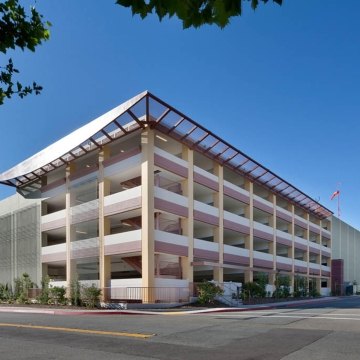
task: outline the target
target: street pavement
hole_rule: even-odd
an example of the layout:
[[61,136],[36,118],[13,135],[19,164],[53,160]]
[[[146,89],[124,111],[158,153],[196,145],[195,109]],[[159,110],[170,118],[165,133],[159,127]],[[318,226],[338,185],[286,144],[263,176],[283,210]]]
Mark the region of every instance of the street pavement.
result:
[[240,305],[234,308],[228,307],[213,307],[205,308],[192,307],[192,305],[175,308],[166,307],[166,303],[163,307],[156,307],[152,308],[148,306],[141,308],[141,303],[138,308],[118,310],[100,309],[74,309],[61,307],[55,308],[37,306],[0,306],[0,312],[26,313],[71,316],[94,315],[127,315],[154,315],[159,314],[163,315],[196,314],[219,312],[226,312],[258,310],[263,310],[277,308],[307,306],[314,307],[332,303],[335,307],[337,303],[341,303],[348,298],[346,297],[323,297],[319,298],[282,302],[266,304],[250,305]]
[[0,360],[17,359],[72,359],[103,360],[122,359],[126,360],[173,359],[196,359],[281,360],[319,359],[334,360],[358,360],[360,356],[360,297],[354,296],[345,298],[324,299],[310,302],[279,304],[275,304],[271,307],[249,307],[241,309],[227,309],[223,311],[203,311],[199,312],[181,311],[154,312],[137,314],[127,312],[132,316],[127,316],[123,313],[113,313],[106,311],[109,316],[100,316],[86,312],[78,315],[73,311],[69,317],[44,313],[15,312],[1,308],[0,317]]

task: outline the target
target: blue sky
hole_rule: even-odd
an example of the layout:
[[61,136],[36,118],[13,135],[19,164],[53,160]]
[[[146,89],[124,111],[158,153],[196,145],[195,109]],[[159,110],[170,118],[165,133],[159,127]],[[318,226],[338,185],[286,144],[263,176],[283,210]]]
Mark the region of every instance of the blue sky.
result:
[[[234,145],[336,213],[337,201],[329,199],[340,183],[341,197],[341,218],[360,230],[359,204],[360,200],[360,170],[356,160],[360,150],[359,132],[360,85],[360,0],[325,0],[311,1],[285,0],[282,8],[269,2],[254,12],[246,5],[243,16],[232,20],[231,24],[223,30],[208,26],[195,30],[183,30],[180,22],[175,18],[161,22],[154,16],[143,20],[132,16],[129,10],[116,5],[110,0],[97,1],[83,0],[37,0],[37,8],[52,24],[51,39],[37,49],[36,53],[24,52],[9,53],[21,73],[23,83],[35,80],[44,87],[42,95],[7,101],[0,109],[0,119],[2,126],[0,172],[4,171],[72,131],[133,96],[147,89]],[[0,186],[0,199],[13,193],[12,189]],[[1,63],[5,63],[5,57],[1,56]]]

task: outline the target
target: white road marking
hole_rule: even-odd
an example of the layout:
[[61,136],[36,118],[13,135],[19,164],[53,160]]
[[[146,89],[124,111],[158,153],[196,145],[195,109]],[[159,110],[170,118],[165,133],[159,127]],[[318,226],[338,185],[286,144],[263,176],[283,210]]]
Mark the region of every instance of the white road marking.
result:
[[[282,312],[266,311],[247,311],[245,312],[240,315],[245,316],[247,315],[245,314],[261,314],[265,315],[278,314],[293,315],[291,314],[298,315],[312,315],[317,316],[328,314],[332,316],[359,316],[360,318],[360,310],[359,313],[328,313],[302,312],[298,312],[290,311],[292,312],[286,311]],[[220,316],[224,316],[226,315],[222,315]]]
[[[312,319],[316,320],[320,319],[335,320],[343,320],[360,321],[360,314],[356,314],[355,316],[359,316],[359,318],[349,317],[334,317],[333,313],[332,316],[322,316],[323,314],[317,315],[319,314],[311,314],[314,316],[300,316],[296,314],[280,314],[282,313],[274,314],[256,314],[247,312],[247,314],[240,314],[216,315],[216,317],[236,317],[249,318],[247,317],[256,318],[263,318],[267,319],[272,318],[284,318],[305,319]],[[351,317],[351,314],[347,314],[345,315],[350,315]]]

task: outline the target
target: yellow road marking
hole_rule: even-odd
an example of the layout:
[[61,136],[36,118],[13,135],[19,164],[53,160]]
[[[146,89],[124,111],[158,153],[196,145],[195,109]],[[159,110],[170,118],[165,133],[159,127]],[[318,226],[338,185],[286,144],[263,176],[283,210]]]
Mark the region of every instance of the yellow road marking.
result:
[[165,312],[161,314],[165,315],[186,315],[186,313],[180,312]]
[[135,333],[119,332],[109,331],[93,330],[74,328],[57,327],[43,326],[36,325],[18,324],[4,323],[0,323],[0,327],[11,327],[22,328],[35,329],[44,330],[59,331],[77,333],[89,334],[104,335],[118,336],[127,337],[131,337],[144,339],[149,338],[156,334],[145,334]]

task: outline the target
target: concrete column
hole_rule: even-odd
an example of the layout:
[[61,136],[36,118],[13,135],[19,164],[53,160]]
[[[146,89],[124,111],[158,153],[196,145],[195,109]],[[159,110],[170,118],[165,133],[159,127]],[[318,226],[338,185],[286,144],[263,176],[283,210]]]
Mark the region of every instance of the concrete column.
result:
[[307,239],[309,243],[310,237],[310,218],[309,213],[306,213],[305,215],[305,219],[307,223],[307,228],[305,232],[305,239]]
[[275,285],[275,275],[277,268],[276,256],[277,248],[276,225],[277,227],[276,206],[276,195],[272,193],[270,201],[272,200],[273,208],[272,223],[269,223],[270,227],[271,225],[273,229],[273,241],[271,244],[270,242],[269,251],[273,256],[273,273],[269,273],[269,284],[273,286]]
[[160,254],[155,254],[155,276],[159,276],[160,274]]
[[99,272],[100,288],[103,289],[101,296],[101,301],[108,301],[110,296],[111,278],[111,255],[105,255],[105,236],[111,234],[111,224],[109,218],[99,218]]
[[42,263],[42,273],[41,277],[42,279],[45,278],[48,274],[48,264],[44,263]]
[[316,264],[322,265],[321,264],[321,255],[317,254],[319,255],[316,255]]
[[111,284],[111,256],[105,256],[105,236],[110,234],[110,227],[111,227],[109,219],[105,218],[104,209],[104,198],[110,194],[110,181],[104,177],[104,170],[103,161],[107,159],[110,155],[109,148],[105,146],[100,152],[98,160],[99,165],[98,178],[99,207],[99,272],[100,290],[102,288],[101,301],[108,301],[108,289]]
[[183,256],[181,257],[180,258],[180,263],[181,269],[182,279],[188,279],[192,274],[190,276],[189,271],[188,258],[187,256]]
[[292,265],[291,276],[291,281],[290,286],[291,284],[292,289],[294,289],[294,271],[295,263],[294,265],[295,251],[295,207],[292,203],[291,205],[292,220],[291,224],[292,244],[289,255],[288,255],[292,260]]
[[316,289],[319,294],[321,291],[321,278],[316,278]]
[[188,164],[188,177],[184,180],[183,185],[183,194],[188,200],[188,215],[186,219],[182,219],[182,227],[183,235],[187,236],[188,240],[188,252],[186,260],[182,260],[183,278],[189,281],[191,295],[193,290],[192,284],[194,280],[193,256],[194,250],[194,219],[193,215],[194,211],[194,183],[193,179],[194,171],[194,155],[193,150],[189,149],[187,146],[183,146],[182,156],[184,160],[186,160]]
[[247,208],[246,215],[249,219],[250,227],[249,235],[246,237],[245,242],[245,248],[249,250],[249,269],[245,271],[245,282],[252,282],[253,280],[253,222],[254,224],[253,215],[253,183],[250,181],[246,179],[245,184],[245,188],[249,193],[249,205]]
[[214,167],[215,173],[218,177],[218,183],[219,187],[218,191],[214,196],[214,206],[218,208],[219,212],[219,222],[218,226],[215,230],[214,237],[214,242],[218,243],[219,245],[218,249],[219,253],[219,267],[214,268],[213,275],[214,280],[220,283],[223,283],[223,270],[224,248],[224,189],[224,182],[223,167],[216,163],[214,163]]
[[[322,223],[323,221],[321,219],[320,224],[320,236],[319,234],[317,244],[318,242],[321,246],[322,244]],[[322,251],[320,247],[320,265],[322,264]],[[332,247],[331,246],[332,239],[330,239],[330,241],[328,245],[328,246]],[[322,269],[320,266],[320,276],[322,275]],[[332,223],[330,223],[330,229],[332,229]],[[340,244],[340,253],[341,251],[341,242]],[[340,237],[340,242],[341,240],[341,235]],[[354,251],[354,257],[355,255],[356,251],[355,253]],[[332,234],[331,233],[331,238],[332,238]],[[321,285],[320,283],[320,287],[321,289]]]
[[105,302],[111,300],[111,256],[104,256],[101,262],[100,273],[100,288],[103,289],[101,296],[101,300]]
[[74,237],[74,232],[71,223],[71,203],[70,180],[70,176],[75,170],[75,164],[71,162],[66,168],[66,192],[65,196],[66,206],[66,276],[67,296],[70,297],[70,288],[72,280],[76,277],[76,264],[71,258],[71,242]]
[[[307,283],[307,288],[309,288],[309,271],[310,253],[309,249],[310,245],[310,231],[308,234],[307,249],[304,255],[304,261],[308,262],[307,263],[307,279],[308,285]],[[310,220],[310,216],[311,215],[307,214],[307,219],[309,223]],[[308,227],[309,229],[309,226]]]
[[309,288],[309,266],[310,254],[309,250],[310,244],[310,214],[308,213],[307,212],[305,217],[307,222],[307,229],[305,235],[306,235],[307,243],[307,249],[305,253],[304,252],[303,261],[307,261],[307,288]]
[[148,288],[148,291],[144,291],[143,302],[146,303],[153,303],[156,299],[152,290],[155,286],[155,275],[154,230],[154,147],[154,131],[148,128],[146,128],[141,135],[142,158],[141,169],[141,179],[142,201],[142,252],[142,287]]

